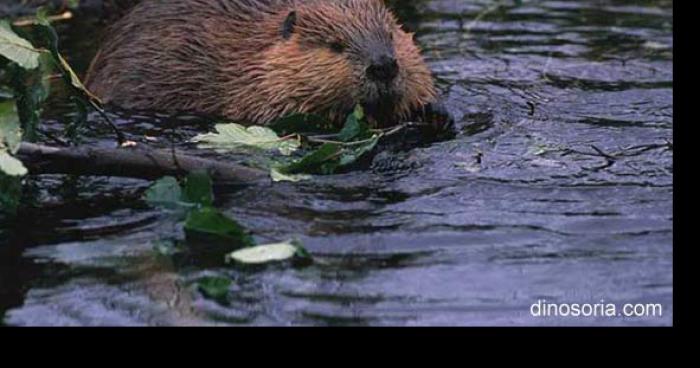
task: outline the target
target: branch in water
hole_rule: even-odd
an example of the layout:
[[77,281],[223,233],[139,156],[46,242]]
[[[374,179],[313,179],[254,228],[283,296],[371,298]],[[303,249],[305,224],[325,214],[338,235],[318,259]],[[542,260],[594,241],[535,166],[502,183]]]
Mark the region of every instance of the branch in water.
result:
[[180,176],[197,171],[206,171],[214,181],[228,183],[251,184],[264,182],[269,179],[268,172],[236,164],[220,162],[208,159],[186,155],[174,150],[158,150],[142,147],[120,148],[79,147],[59,148],[29,143],[22,143],[18,152],[18,156],[29,170],[30,174],[64,174],[125,177],[153,180],[166,176]]

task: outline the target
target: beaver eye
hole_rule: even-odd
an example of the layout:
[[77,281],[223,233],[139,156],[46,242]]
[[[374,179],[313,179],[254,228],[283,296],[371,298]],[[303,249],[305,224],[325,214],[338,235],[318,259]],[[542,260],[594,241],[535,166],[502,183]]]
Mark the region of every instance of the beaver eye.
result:
[[342,42],[336,41],[337,42],[332,42],[330,45],[330,47],[333,52],[339,53],[343,53],[345,50],[345,46]]

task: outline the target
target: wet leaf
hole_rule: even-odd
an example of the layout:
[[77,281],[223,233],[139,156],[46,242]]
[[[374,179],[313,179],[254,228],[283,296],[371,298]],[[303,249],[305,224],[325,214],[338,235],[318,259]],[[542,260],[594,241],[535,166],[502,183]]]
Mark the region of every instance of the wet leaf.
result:
[[333,174],[340,168],[353,164],[364,155],[372,151],[380,139],[380,135],[375,135],[370,131],[369,126],[364,120],[365,116],[362,107],[358,104],[353,113],[349,115],[343,128],[338,135],[339,143],[326,143],[317,149],[291,164],[275,168],[271,173],[274,181],[284,180],[295,181],[302,180],[297,174],[321,174],[326,175]]
[[175,208],[180,206],[182,195],[182,190],[176,178],[172,177],[164,177],[153,184],[150,188],[146,190],[144,198],[150,204],[154,206],[162,206],[168,208]]
[[144,199],[151,205],[172,208],[186,207],[193,208],[197,206],[211,206],[213,203],[212,179],[204,172],[190,173],[184,180],[184,188],[182,188],[176,178],[172,177],[165,177],[155,182],[145,193]]
[[363,156],[373,150],[379,141],[380,136],[376,136],[364,142],[347,146],[334,143],[327,143],[316,150],[308,154],[301,159],[289,165],[276,168],[279,174],[285,175],[312,174],[328,175],[336,173],[341,168],[353,164]]
[[309,174],[332,174],[338,166],[338,160],[342,154],[343,150],[342,146],[338,144],[326,143],[316,150],[306,155],[302,159],[291,164],[278,169],[281,173],[289,175],[292,174],[300,174],[304,173]]
[[17,114],[15,102],[13,101],[6,101],[4,102],[0,102],[0,152],[4,150],[14,154],[18,150],[22,140],[22,132],[19,121],[19,118]]
[[19,124],[19,120],[16,112],[15,103],[11,101],[0,103],[0,174],[5,174],[12,177],[17,177],[27,175],[27,170],[21,161],[12,156],[11,153],[16,153],[20,146],[22,138],[22,132]]
[[277,150],[284,155],[289,155],[299,148],[301,144],[298,139],[280,138],[272,129],[258,126],[245,127],[239,124],[230,123],[228,124],[219,124],[215,126],[216,133],[212,133],[200,135],[193,138],[193,142],[200,143],[200,147],[213,149],[219,152],[233,151],[242,147],[252,147],[265,150]]
[[6,152],[0,151],[0,173],[3,173],[9,176],[13,176],[17,177],[19,176],[23,176],[27,174],[27,170],[24,166],[21,161],[13,157]]
[[211,178],[205,172],[200,172],[198,173],[191,173],[186,177],[184,185],[184,190],[182,193],[182,200],[186,202],[197,204],[204,206],[212,206],[214,198],[212,188],[213,184]]
[[12,29],[8,21],[0,21],[0,55],[16,63],[24,69],[36,69],[39,65],[39,57],[42,52],[34,48],[30,42],[18,36]]
[[14,213],[20,201],[22,189],[21,179],[18,177],[12,177],[0,173],[0,212],[10,213]]
[[210,207],[206,207],[193,210],[190,212],[185,223],[185,231],[188,236],[207,236],[217,238],[224,240],[231,241],[242,246],[253,246],[254,242],[251,236],[247,233],[243,227],[236,222],[215,209]]
[[187,237],[197,237],[218,242],[222,241],[238,246],[251,246],[255,245],[252,237],[246,232],[244,228],[235,221],[211,206],[213,202],[212,182],[209,176],[203,172],[189,174],[184,182],[184,190],[180,185],[175,177],[166,177],[157,181],[145,192],[144,199],[151,205],[179,211],[178,214],[182,214],[185,219],[184,230]]
[[228,294],[230,286],[232,282],[229,278],[209,276],[210,277],[203,277],[197,281],[197,286],[200,292],[207,298],[218,300],[224,299]]
[[375,148],[379,141],[379,136],[374,136],[373,138],[368,140],[362,144],[356,146],[351,149],[346,149],[341,157],[339,161],[339,166],[346,166],[351,164],[355,162],[364,155],[370,152]]
[[24,138],[28,141],[34,141],[36,136],[36,128],[39,125],[44,103],[49,96],[50,88],[50,76],[53,70],[53,64],[52,55],[48,53],[43,53],[39,59],[39,68],[31,70],[26,70],[16,65],[11,66],[9,70],[12,76],[10,81],[16,97],[17,112],[24,132]]
[[246,248],[234,252],[226,256],[227,262],[234,262],[243,264],[256,265],[278,262],[295,259],[307,261],[311,259],[309,253],[296,241],[288,241],[281,243],[269,244]]
[[363,121],[364,117],[364,112],[361,106],[358,105],[353,113],[349,115],[343,128],[338,135],[338,139],[344,142],[349,142],[359,140],[363,140],[369,138],[371,135],[368,124]]

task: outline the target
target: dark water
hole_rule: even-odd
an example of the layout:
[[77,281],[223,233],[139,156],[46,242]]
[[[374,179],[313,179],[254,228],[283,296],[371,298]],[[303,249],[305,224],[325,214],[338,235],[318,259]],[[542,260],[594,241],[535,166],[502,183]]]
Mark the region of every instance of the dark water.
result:
[[[419,5],[420,9],[402,8],[422,45],[458,122],[458,138],[407,151],[379,155],[370,169],[294,184],[286,183],[246,188],[217,188],[217,206],[252,230],[260,243],[298,237],[317,258],[317,265],[306,268],[277,267],[254,271],[230,269],[204,255],[164,256],[154,250],[153,241],[180,233],[178,224],[165,214],[148,208],[139,198],[149,183],[137,180],[51,176],[33,178],[19,220],[0,221],[0,316],[6,325],[189,325],[193,324],[286,325],[670,325],[673,317],[672,236],[673,153],[672,148],[672,1],[526,1],[493,8],[494,1],[438,0]],[[660,303],[664,315],[652,317],[531,317],[530,306],[540,300],[555,303]],[[94,46],[93,21],[62,35],[69,55],[82,69]],[[223,304],[203,298],[191,282],[206,274],[231,277],[230,303]],[[123,125],[131,134],[166,136],[151,117],[130,117]],[[202,130],[192,123],[175,137],[183,138]],[[112,144],[100,127],[91,142]]]

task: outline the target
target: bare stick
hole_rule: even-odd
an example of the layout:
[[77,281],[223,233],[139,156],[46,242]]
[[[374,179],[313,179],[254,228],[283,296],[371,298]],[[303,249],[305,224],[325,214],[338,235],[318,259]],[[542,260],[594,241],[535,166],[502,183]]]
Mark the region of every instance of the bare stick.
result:
[[[70,11],[66,11],[60,14],[48,16],[47,19],[51,22],[66,20],[72,19],[74,14]],[[36,23],[36,17],[32,17],[30,18],[25,18],[19,19],[13,22],[13,26],[23,27],[30,26]]]
[[75,147],[59,148],[29,143],[22,143],[17,155],[23,162],[31,174],[64,174],[106,176],[138,178],[151,180],[166,176],[179,176],[198,171],[205,171],[217,182],[244,184],[254,184],[269,181],[269,175],[265,171],[231,163],[221,162],[203,158],[191,156],[169,150],[156,150],[141,146],[128,148]]

